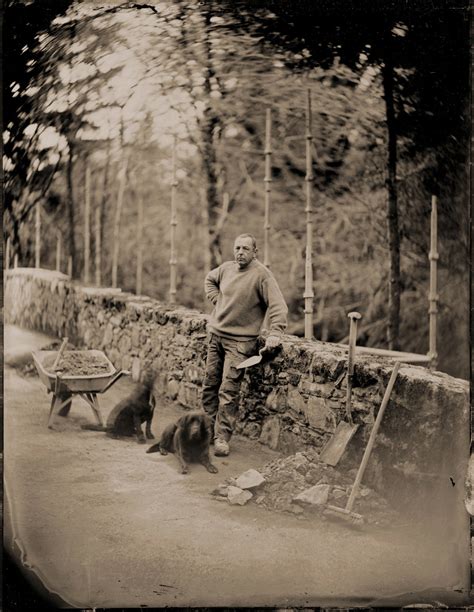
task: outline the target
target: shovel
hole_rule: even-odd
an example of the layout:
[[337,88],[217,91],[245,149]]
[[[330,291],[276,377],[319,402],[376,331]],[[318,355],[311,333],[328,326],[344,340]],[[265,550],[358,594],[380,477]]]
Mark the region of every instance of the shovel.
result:
[[337,426],[334,435],[325,446],[320,455],[320,460],[329,465],[334,466],[338,463],[344,452],[349,442],[358,428],[358,424],[353,423],[351,411],[351,401],[354,367],[354,357],[357,334],[357,322],[362,316],[357,312],[350,312],[348,316],[350,320],[349,348],[348,353],[347,379],[346,402],[346,415],[347,421],[341,421]]
[[235,369],[244,369],[258,364],[262,361],[263,353],[265,352],[263,348],[260,350],[258,355],[255,355],[238,364]]
[[337,513],[352,522],[358,524],[363,523],[363,518],[360,514],[353,512],[352,508],[368,463],[383,416],[391,395],[398,373],[401,363],[397,360],[396,362],[383,397],[382,403],[378,412],[373,426],[359,467],[356,476],[352,489],[345,508],[341,508],[329,505],[325,508],[331,513]]

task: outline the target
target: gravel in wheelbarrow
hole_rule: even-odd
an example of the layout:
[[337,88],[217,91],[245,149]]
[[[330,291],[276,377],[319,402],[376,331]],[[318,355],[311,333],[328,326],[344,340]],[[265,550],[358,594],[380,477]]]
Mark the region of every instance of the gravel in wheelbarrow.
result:
[[77,350],[75,351],[65,351],[61,357],[59,363],[53,371],[53,367],[56,357],[56,353],[49,355],[45,355],[42,364],[45,370],[54,375],[57,371],[61,371],[63,376],[93,376],[110,372],[110,363],[103,354],[86,351]]

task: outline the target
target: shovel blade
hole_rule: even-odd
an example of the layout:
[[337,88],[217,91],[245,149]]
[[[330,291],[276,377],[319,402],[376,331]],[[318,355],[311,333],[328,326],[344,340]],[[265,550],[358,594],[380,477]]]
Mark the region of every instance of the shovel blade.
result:
[[358,428],[358,424],[351,424],[344,421],[341,421],[338,425],[333,436],[326,445],[321,453],[320,458],[321,461],[329,465],[334,466],[339,462],[349,442]]
[[236,366],[236,369],[242,369],[256,365],[261,362],[262,358],[261,354],[250,357]]

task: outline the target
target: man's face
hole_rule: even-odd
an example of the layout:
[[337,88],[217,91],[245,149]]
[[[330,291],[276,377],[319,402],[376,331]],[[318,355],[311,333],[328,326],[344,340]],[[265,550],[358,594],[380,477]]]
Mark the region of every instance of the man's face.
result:
[[234,257],[240,269],[247,267],[251,261],[255,258],[256,254],[256,250],[253,246],[252,238],[247,237],[237,238],[234,244]]

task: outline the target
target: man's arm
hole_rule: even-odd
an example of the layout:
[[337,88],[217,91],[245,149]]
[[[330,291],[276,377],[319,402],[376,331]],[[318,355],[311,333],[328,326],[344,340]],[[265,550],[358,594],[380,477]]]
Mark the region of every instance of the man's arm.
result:
[[280,344],[282,335],[286,329],[287,325],[287,320],[288,308],[278,285],[273,276],[268,276],[263,282],[262,286],[265,303],[267,304],[267,309],[270,325],[270,333],[266,341],[266,348],[274,348]]
[[219,283],[220,272],[219,268],[215,268],[208,273],[205,279],[204,287],[206,296],[208,300],[209,300],[215,305],[220,294]]

